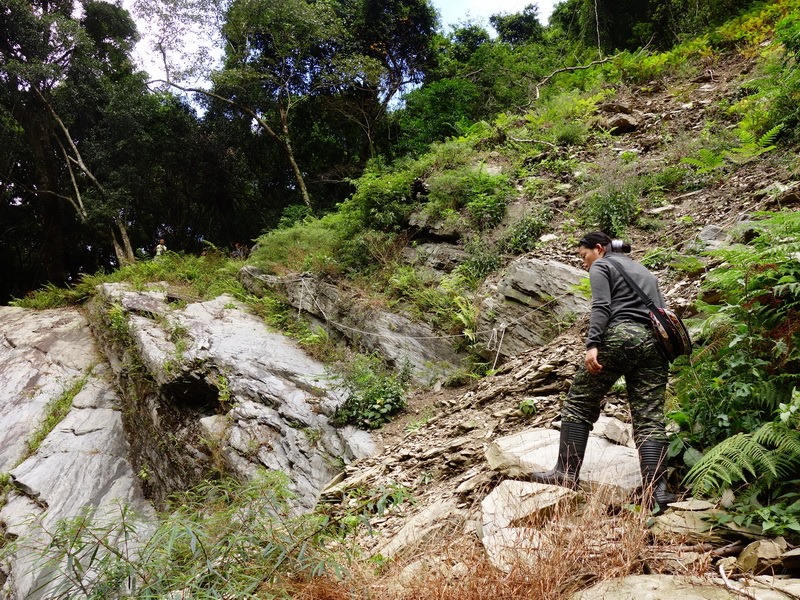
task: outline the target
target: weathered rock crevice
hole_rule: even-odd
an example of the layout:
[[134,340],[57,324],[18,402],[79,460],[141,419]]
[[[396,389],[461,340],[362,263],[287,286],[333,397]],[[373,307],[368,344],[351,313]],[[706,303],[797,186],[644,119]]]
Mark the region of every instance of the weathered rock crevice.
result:
[[132,464],[143,475],[145,492],[160,507],[172,492],[189,488],[217,470],[244,479],[263,468],[283,471],[289,476],[291,489],[296,493],[298,510],[313,509],[319,491],[346,464],[373,451],[369,434],[350,427],[336,429],[328,421],[342,400],[337,389],[338,384],[318,361],[313,360],[284,336],[268,331],[264,324],[228,297],[191,305],[171,304],[165,288],[137,292],[123,285],[105,284],[88,307],[95,334],[110,362],[124,403],[123,419],[130,440]]

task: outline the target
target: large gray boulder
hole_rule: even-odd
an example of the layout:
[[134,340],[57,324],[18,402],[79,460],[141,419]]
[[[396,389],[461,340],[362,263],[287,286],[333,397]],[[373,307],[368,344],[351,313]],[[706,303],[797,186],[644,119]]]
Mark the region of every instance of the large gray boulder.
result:
[[589,313],[591,302],[574,290],[587,276],[586,272],[556,261],[524,257],[517,260],[508,267],[498,282],[489,284],[482,293],[483,297],[478,325],[481,340],[487,344],[492,354],[505,359],[521,354],[531,348],[549,343],[558,335],[560,326],[570,323],[580,316]]
[[399,368],[406,364],[410,365],[412,378],[416,383],[431,384],[444,380],[460,368],[465,355],[455,350],[455,338],[438,332],[426,323],[414,320],[408,316],[384,310],[362,300],[338,286],[328,283],[313,275],[304,274],[288,277],[279,277],[267,275],[255,267],[245,266],[239,273],[240,280],[253,294],[262,295],[266,289],[280,292],[290,305],[312,317],[327,329],[345,338],[354,346],[369,352],[376,352]]
[[325,369],[323,364],[307,355],[296,343],[273,331],[232,298],[223,296],[207,302],[173,303],[165,287],[136,292],[125,285],[105,284],[91,307],[95,328],[114,370],[128,406],[126,416],[134,464],[148,473],[147,489],[160,504],[171,492],[198,483],[222,459],[225,469],[240,477],[249,477],[262,468],[286,472],[299,510],[311,510],[321,489],[345,465],[374,451],[370,434],[350,427],[339,429],[330,425],[330,417],[343,400],[338,383]]
[[[593,435],[588,439],[585,457],[580,474],[580,482],[595,491],[608,494],[610,499],[620,502],[633,493],[641,484],[641,474],[636,450],[627,446],[622,446],[600,437]],[[486,459],[490,468],[506,474],[511,477],[525,477],[529,472],[550,470],[555,464],[558,456],[559,432],[551,429],[534,428],[499,438],[489,444],[486,451]]]
[[[119,522],[121,507],[125,507],[134,515],[132,536],[125,550],[135,553],[139,543],[147,539],[155,521],[155,512],[143,495],[139,480],[127,458],[129,449],[122,425],[119,400],[113,389],[108,369],[100,363],[86,319],[75,309],[37,311],[0,306],[0,403],[3,471],[10,474],[12,486],[0,511],[0,522],[7,538],[16,541],[0,570],[3,583],[0,596],[11,599],[55,598],[67,582],[65,575],[69,565],[50,544],[60,521],[84,515],[92,515],[96,523]],[[67,415],[48,432],[40,429],[54,402],[67,400],[65,393],[75,393]],[[47,433],[37,448],[33,441]]]

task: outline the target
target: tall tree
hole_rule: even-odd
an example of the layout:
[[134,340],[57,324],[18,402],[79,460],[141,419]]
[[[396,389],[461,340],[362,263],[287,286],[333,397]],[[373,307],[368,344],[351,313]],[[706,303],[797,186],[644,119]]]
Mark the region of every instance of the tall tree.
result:
[[538,7],[534,4],[528,4],[522,12],[510,14],[493,14],[489,19],[491,24],[496,30],[501,41],[512,44],[520,44],[541,41],[544,29],[539,20]]
[[[65,234],[69,219],[76,218],[85,222],[89,215],[84,199],[85,190],[90,187],[103,196],[106,191],[84,159],[80,146],[70,130],[72,116],[68,112],[69,98],[77,82],[131,68],[126,56],[136,36],[135,24],[123,9],[104,2],[64,0],[1,0],[0,9],[0,110],[4,111],[5,121],[17,128],[20,157],[30,161],[30,168],[20,168],[20,161],[11,161],[0,175],[6,198],[15,203],[31,203],[43,226],[40,244],[41,262],[49,280],[62,283],[67,277]],[[113,226],[121,249],[127,238],[123,221],[115,219]],[[132,254],[128,243],[127,255]]]

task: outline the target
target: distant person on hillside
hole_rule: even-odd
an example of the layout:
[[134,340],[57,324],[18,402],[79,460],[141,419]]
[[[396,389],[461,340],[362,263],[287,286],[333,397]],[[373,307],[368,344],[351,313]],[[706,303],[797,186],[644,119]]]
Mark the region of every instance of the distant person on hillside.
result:
[[624,270],[660,308],[666,306],[655,275],[622,253],[630,253],[631,246],[619,240],[613,240],[603,232],[592,232],[580,239],[578,249],[585,268],[589,270],[592,295],[592,304],[584,365],[580,365],[562,409],[559,451],[556,467],[549,471],[532,473],[530,479],[542,483],[576,487],[590,431],[599,417],[605,394],[620,377],[624,376],[632,419],[636,446],[639,452],[644,494],[643,506],[655,514],[661,514],[676,497],[667,491],[666,470],[667,439],[664,426],[663,413],[668,374],[668,362],[660,352],[650,324],[649,311],[641,299],[620,274],[619,269]]
[[165,244],[165,240],[162,238],[160,238],[158,243],[155,247],[155,256],[158,257],[162,255],[163,253],[167,251],[167,248]]
[[231,254],[233,258],[243,260],[247,258],[247,253],[248,253],[247,249],[245,245],[235,241],[233,250]]

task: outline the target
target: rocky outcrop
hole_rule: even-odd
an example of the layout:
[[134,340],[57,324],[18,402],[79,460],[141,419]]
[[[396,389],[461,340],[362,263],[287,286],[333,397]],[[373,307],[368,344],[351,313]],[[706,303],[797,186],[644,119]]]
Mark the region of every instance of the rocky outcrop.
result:
[[[138,516],[133,537],[145,540],[155,521],[155,512],[143,495],[139,480],[128,460],[129,447],[123,430],[119,399],[113,390],[110,375],[95,348],[87,322],[77,310],[67,309],[34,312],[10,307],[0,307],[0,390],[0,413],[2,417],[2,471],[10,474],[11,486],[0,512],[0,518],[7,542],[14,540],[6,559],[0,568],[3,580],[2,597],[12,599],[52,598],[63,583],[68,563],[51,544],[59,522],[73,517],[91,515],[95,521],[118,520],[123,506]],[[62,404],[69,409],[64,418],[49,431],[43,428],[55,404]],[[131,543],[125,549],[135,553],[137,544]]]
[[413,320],[407,316],[379,308],[354,296],[338,286],[325,282],[315,276],[305,274],[289,277],[278,277],[267,275],[255,267],[247,266],[240,271],[240,279],[250,292],[262,296],[265,290],[279,291],[290,305],[312,317],[328,330],[345,338],[353,345],[367,352],[376,352],[400,369],[407,362],[411,368],[412,379],[419,384],[431,384],[445,379],[459,369],[465,356],[454,349],[454,339],[450,336],[444,336],[426,323]]
[[343,399],[337,391],[338,385],[321,363],[309,357],[291,340],[271,331],[230,297],[223,296],[208,302],[185,303],[170,295],[164,286],[137,292],[124,285],[104,284],[90,307],[94,328],[114,372],[126,405],[125,424],[130,436],[132,461],[137,469],[146,473],[145,490],[159,505],[171,493],[199,482],[213,469],[248,478],[260,467],[286,472],[296,496],[298,509],[309,510],[315,505],[319,490],[346,464],[373,451],[369,433],[349,427],[337,430],[328,420]]
[[574,291],[587,276],[585,272],[557,261],[523,257],[513,262],[505,271],[496,283],[490,282],[481,293],[483,297],[478,323],[479,337],[486,345],[488,353],[506,360],[526,352],[532,347],[542,346],[553,340],[563,327],[590,310],[590,301]]

